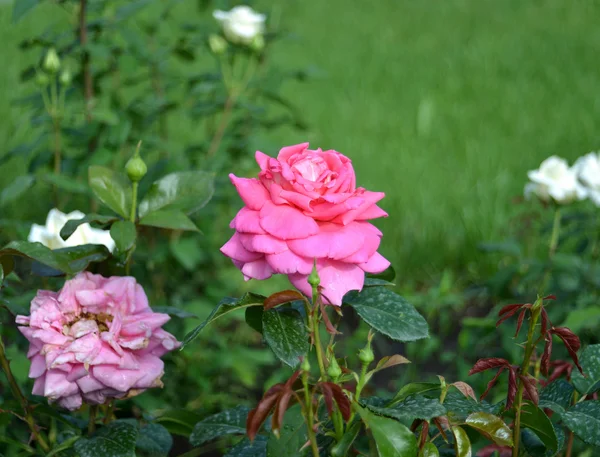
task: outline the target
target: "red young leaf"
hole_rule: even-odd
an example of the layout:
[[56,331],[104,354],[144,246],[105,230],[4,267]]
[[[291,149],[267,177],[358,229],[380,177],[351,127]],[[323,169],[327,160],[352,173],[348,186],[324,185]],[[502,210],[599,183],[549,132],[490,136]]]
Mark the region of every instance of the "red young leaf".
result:
[[557,328],[552,328],[551,332],[556,335],[562,340],[574,363],[583,375],[583,370],[579,363],[577,353],[580,349],[581,345],[579,338],[568,328],[564,327]]
[[351,414],[351,405],[349,399],[344,393],[341,387],[336,384],[328,382],[321,382],[319,385],[323,393],[327,409],[330,416],[333,416],[333,404],[332,400],[335,400],[337,407],[345,421],[349,421]]
[[541,310],[541,334],[544,335],[547,333],[548,328],[550,328],[551,324],[550,320],[549,319],[548,314],[544,307],[542,307]]
[[445,431],[450,429],[449,421],[448,420],[446,416],[441,416],[439,417],[433,418],[432,421],[436,427],[439,431],[443,439],[447,442],[448,442],[448,438],[446,433]]
[[470,376],[477,373],[493,368],[505,367],[506,368],[510,367],[510,363],[506,359],[498,358],[487,358],[478,360],[468,374]]
[[519,375],[520,380],[523,384],[525,393],[527,398],[532,401],[537,406],[539,402],[539,397],[536,379],[529,375]]
[[573,369],[573,365],[566,361],[555,361],[550,364],[553,370],[547,382],[548,384],[559,378],[564,374],[568,382],[571,380],[571,374]]
[[523,323],[526,312],[526,309],[523,309],[520,313],[518,317],[516,330],[515,334],[515,338],[517,337],[519,333]]
[[496,322],[496,327],[497,327],[505,321],[514,315],[523,305],[521,304],[511,304],[505,306],[499,311],[498,316],[501,318]]
[[551,294],[552,295],[548,295],[544,297],[543,296],[543,300],[556,300],[556,296]]
[[485,392],[481,395],[480,400],[483,400],[487,395],[493,386],[496,384],[497,380],[501,374],[506,368],[505,366],[502,366],[498,371],[495,376],[491,379],[486,388]]
[[264,310],[268,310],[282,304],[297,300],[304,300],[304,296],[297,291],[291,290],[285,290],[273,294],[264,300]]
[[377,364],[375,371],[379,371],[388,368],[401,364],[412,363],[408,359],[401,355],[395,353],[395,355],[383,357]]
[[540,364],[540,370],[544,376],[548,376],[550,366],[550,362],[553,344],[553,338],[551,333],[547,332],[544,337],[545,341],[545,345]]
[[469,397],[476,401],[477,401],[477,399],[474,391],[472,387],[468,384],[462,381],[457,381],[450,385],[456,387],[465,397]]
[[518,388],[517,383],[517,376],[516,371],[514,367],[509,367],[508,389],[507,398],[507,406],[506,404],[507,410],[511,408],[514,402]]
[[320,300],[320,304],[319,302],[321,314],[326,327],[327,332],[331,335],[341,334],[340,333],[332,324],[330,319],[326,311],[325,306],[322,300]]
[[276,384],[267,391],[259,402],[255,409],[251,410],[248,416],[246,424],[247,434],[250,440],[253,441],[261,426],[273,408],[284,386],[283,384]]
[[279,397],[275,405],[275,409],[273,413],[272,426],[273,431],[277,433],[280,429],[283,423],[283,418],[292,397],[295,393],[292,387],[294,383],[300,375],[301,370],[298,370],[293,373],[291,377],[287,380],[279,394]]

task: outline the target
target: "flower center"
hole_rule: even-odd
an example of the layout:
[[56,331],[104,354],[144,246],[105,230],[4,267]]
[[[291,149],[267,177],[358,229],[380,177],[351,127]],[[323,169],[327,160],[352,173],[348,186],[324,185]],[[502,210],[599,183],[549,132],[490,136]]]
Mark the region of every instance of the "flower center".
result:
[[327,165],[324,160],[318,157],[311,157],[309,156],[295,163],[292,168],[299,172],[301,176],[305,179],[310,181],[315,182],[320,178],[323,172],[327,170]]

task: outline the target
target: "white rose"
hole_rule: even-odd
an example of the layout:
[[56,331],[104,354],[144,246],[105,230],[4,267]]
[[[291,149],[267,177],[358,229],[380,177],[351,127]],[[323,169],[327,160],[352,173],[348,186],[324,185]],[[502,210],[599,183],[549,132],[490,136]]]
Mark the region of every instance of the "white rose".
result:
[[596,206],[600,206],[600,153],[592,152],[579,158],[574,164],[573,169],[580,181],[586,188],[589,196]]
[[63,213],[57,209],[52,209],[48,214],[45,226],[33,224],[28,237],[28,241],[33,242],[39,242],[51,249],[56,249],[87,244],[98,244],[106,246],[112,252],[115,246],[114,240],[111,237],[109,231],[92,228],[88,223],[82,224],[76,230],[67,240],[63,240],[60,235],[60,232],[68,220],[83,218],[85,215],[79,211],[74,211],[68,214]]
[[265,15],[257,13],[250,7],[245,5],[240,5],[227,12],[219,10],[213,11],[213,17],[221,23],[225,35],[231,42],[249,45],[253,41],[255,37],[262,35],[266,18]]
[[568,204],[576,200],[581,200],[587,197],[586,189],[578,182],[577,175],[573,169],[569,168],[568,163],[564,159],[554,156],[552,156],[542,162],[539,169],[528,171],[528,177],[531,182],[526,185],[525,190],[525,197],[530,198],[532,194],[536,196],[541,200],[546,202],[552,200],[558,204]]

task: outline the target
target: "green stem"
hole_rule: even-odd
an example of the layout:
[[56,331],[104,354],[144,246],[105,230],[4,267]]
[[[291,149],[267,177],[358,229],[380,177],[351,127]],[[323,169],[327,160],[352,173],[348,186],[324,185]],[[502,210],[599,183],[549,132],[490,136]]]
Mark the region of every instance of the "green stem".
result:
[[[542,304],[540,299],[538,299],[532,308],[532,315],[529,320],[529,326],[526,347],[523,361],[520,370],[521,374],[526,376],[528,373],[532,354],[535,348],[534,332],[539,318]],[[523,403],[523,396],[524,386],[522,381],[519,381],[518,389],[515,402],[515,419],[513,435],[513,442],[512,457],[518,457],[519,453],[519,447],[521,423],[521,414]]]
[[357,385],[356,389],[355,398],[357,402],[360,398],[361,393],[366,383],[366,376],[369,364],[362,363],[361,372]]
[[549,244],[548,258],[549,264],[543,279],[541,288],[539,293],[543,296],[546,287],[552,270],[552,260],[556,252],[558,245],[561,223],[561,214],[560,207],[557,206],[555,210],[553,225],[551,236]]
[[341,442],[340,441],[343,437],[344,433],[344,429],[343,418],[339,409],[339,408],[336,407],[334,411],[333,417],[333,421],[335,432],[337,442]]
[[136,219],[137,205],[138,183],[139,182],[133,182],[132,185],[132,202],[130,214],[130,221],[134,224]]
[[10,363],[6,356],[4,345],[0,338],[0,366],[4,372],[10,386],[11,391],[20,404],[25,414],[25,420],[29,427],[35,441],[37,442],[44,452],[48,453],[50,448],[45,438],[39,431],[34,419],[32,409],[27,400],[21,391],[15,378],[10,368]]
[[327,380],[327,375],[325,367],[322,347],[319,323],[319,317],[318,310],[319,312],[318,300],[320,299],[318,291],[316,287],[313,287],[313,292],[312,325],[312,329],[314,336],[315,352],[316,350],[317,359],[322,380]]
[[88,435],[91,435],[95,432],[96,420],[98,410],[98,406],[96,405],[91,405],[90,407],[88,429]]
[[[574,435],[573,431],[569,431],[567,445],[565,453],[565,457],[571,457],[572,455],[572,449],[574,441]],[[579,395],[577,391],[575,391],[573,395],[573,399],[572,403],[573,405],[577,404]],[[581,398],[585,398],[585,395],[584,397]]]
[[114,413],[114,409],[115,403],[116,402],[112,401],[108,404],[103,422],[106,426],[108,424],[112,421],[112,417]]
[[302,379],[304,388],[305,406],[306,412],[307,428],[307,432],[308,436],[311,446],[313,457],[319,457],[319,452],[315,434],[314,429],[314,417],[313,410],[312,399],[309,388],[308,377],[309,373],[305,370],[302,375]]

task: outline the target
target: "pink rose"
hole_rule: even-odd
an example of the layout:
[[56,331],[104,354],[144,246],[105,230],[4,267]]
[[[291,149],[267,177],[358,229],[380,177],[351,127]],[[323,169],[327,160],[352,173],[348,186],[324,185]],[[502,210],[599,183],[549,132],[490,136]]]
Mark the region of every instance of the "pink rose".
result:
[[350,290],[361,290],[364,283],[364,272],[379,273],[389,267],[389,262],[377,252],[382,233],[366,220],[388,216],[376,203],[385,196],[380,192],[371,192],[356,186],[355,174],[350,159],[335,151],[310,150],[307,143],[281,148],[276,160],[258,151],[255,157],[261,169],[257,179],[238,178],[231,173],[230,178],[245,204],[229,225],[237,232],[221,249],[243,273],[246,279],[266,279],[275,273],[286,274],[294,286],[307,295],[311,295],[311,288],[307,281],[316,257],[324,299],[335,305],[341,305],[343,295]]
[[29,340],[30,346],[27,356],[31,361],[29,376],[35,380],[32,394],[46,396],[52,402],[56,401],[62,406],[71,410],[79,408],[83,401],[93,404],[101,404],[113,398],[122,398],[136,395],[151,387],[162,387],[161,379],[164,365],[159,357],[181,345],[170,333],[160,329],[169,319],[169,315],[152,312],[142,287],[131,277],[105,277],[85,272],[67,281],[59,292],[40,290],[32,301],[30,316],[17,316],[16,321],[22,334]]

